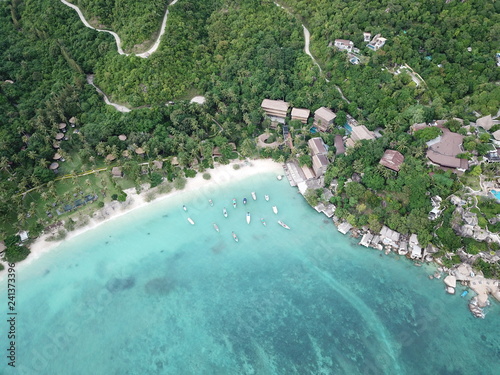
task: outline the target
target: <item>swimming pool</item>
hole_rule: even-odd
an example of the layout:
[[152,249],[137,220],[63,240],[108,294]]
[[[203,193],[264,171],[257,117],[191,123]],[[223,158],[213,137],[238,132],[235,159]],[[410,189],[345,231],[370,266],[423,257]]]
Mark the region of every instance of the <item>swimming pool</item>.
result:
[[496,199],[500,201],[500,191],[493,190],[489,191],[496,197]]

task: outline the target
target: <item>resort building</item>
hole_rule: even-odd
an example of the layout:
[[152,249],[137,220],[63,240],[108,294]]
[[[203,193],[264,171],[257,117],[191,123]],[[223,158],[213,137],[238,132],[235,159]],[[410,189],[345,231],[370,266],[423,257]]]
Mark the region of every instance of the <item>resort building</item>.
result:
[[318,154],[326,156],[328,151],[323,141],[320,137],[316,137],[314,138],[313,138],[308,141],[308,145],[310,149],[311,153],[311,155],[318,155]]
[[284,124],[287,113],[290,106],[289,103],[281,100],[264,99],[262,102],[261,107],[269,118],[274,121]]
[[317,178],[318,177],[322,175],[326,172],[326,171],[329,164],[328,160],[325,155],[321,154],[316,154],[318,155],[313,155],[312,159],[313,163],[313,170]]
[[476,122],[476,126],[479,127],[483,128],[485,130],[489,131],[493,125],[493,121],[491,115],[490,115],[479,118]]
[[375,51],[376,51],[381,48],[385,44],[386,40],[386,38],[381,37],[381,34],[377,34],[367,46],[369,48]]
[[411,135],[419,130],[421,130],[427,128],[429,125],[426,123],[416,123],[412,125],[410,129]]
[[336,155],[344,154],[345,152],[345,147],[343,141],[343,139],[341,135],[337,135],[335,136],[334,145],[336,149]]
[[429,148],[426,157],[433,163],[442,166],[442,167],[456,169],[460,171],[464,171],[468,169],[468,161],[465,159],[460,159],[456,157],[459,154],[463,153],[462,147],[463,137],[462,135],[452,132],[446,128],[442,128],[443,134],[436,139],[439,141],[433,142],[428,142]]
[[380,237],[382,242],[386,245],[394,246],[395,247],[398,245],[400,237],[400,233],[397,232],[392,230],[386,226],[384,225],[381,230],[380,233]]
[[375,139],[375,136],[372,131],[368,130],[365,125],[361,125],[353,127],[352,126],[352,130],[350,138],[354,143],[363,140],[371,140]]
[[306,124],[310,115],[310,111],[309,109],[297,108],[293,108],[291,112],[291,119],[294,120],[298,120],[302,122],[304,124]]
[[332,111],[329,109],[325,107],[320,107],[315,111],[314,120],[314,124],[316,128],[320,131],[327,131],[329,127],[333,124],[334,119],[336,118],[336,114]]
[[379,162],[382,165],[388,168],[397,172],[399,172],[401,166],[404,161],[404,157],[400,152],[393,150],[386,150],[383,156]]
[[113,178],[114,177],[123,177],[123,175],[122,171],[120,167],[113,167],[111,173]]
[[351,40],[336,39],[334,43],[334,46],[340,50],[345,50],[349,52],[351,52],[354,46],[354,44]]
[[364,42],[369,42],[371,38],[371,33],[369,32],[364,32],[363,35]]

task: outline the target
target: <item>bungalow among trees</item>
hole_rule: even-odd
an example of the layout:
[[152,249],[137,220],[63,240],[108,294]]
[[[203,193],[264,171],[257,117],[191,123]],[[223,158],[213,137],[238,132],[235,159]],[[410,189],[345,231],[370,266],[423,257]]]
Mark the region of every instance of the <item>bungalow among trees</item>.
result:
[[386,41],[386,38],[381,37],[381,34],[377,34],[367,46],[369,48],[375,51],[376,51],[382,47],[383,47]]
[[379,162],[379,164],[380,164],[388,168],[397,172],[399,172],[401,166],[404,161],[404,156],[399,152],[395,150],[386,150],[383,156]]
[[490,115],[479,118],[476,122],[476,126],[479,127],[483,128],[485,130],[489,131],[493,125],[493,123],[492,116]]
[[369,130],[364,125],[360,125],[358,126],[352,127],[352,131],[350,136],[351,137],[347,139],[346,144],[349,148],[354,146],[356,142],[363,140],[371,140],[375,139],[375,136],[373,132]]
[[316,137],[309,140],[308,143],[311,152],[312,158],[313,170],[316,176],[319,177],[325,173],[328,166],[329,162],[326,156],[328,151],[323,141],[320,137]]

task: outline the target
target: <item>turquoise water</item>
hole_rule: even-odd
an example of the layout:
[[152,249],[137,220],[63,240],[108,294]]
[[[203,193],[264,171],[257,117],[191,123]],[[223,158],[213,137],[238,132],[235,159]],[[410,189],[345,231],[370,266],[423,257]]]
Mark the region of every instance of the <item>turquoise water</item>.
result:
[[500,191],[492,190],[491,189],[491,193],[496,197],[496,199],[500,201]]
[[[500,310],[497,303],[488,308],[486,320],[474,319],[468,311],[465,298],[445,294],[442,281],[427,279],[433,268],[416,267],[403,258],[360,247],[348,237],[340,235],[326,217],[312,210],[294,188],[270,175],[262,175],[239,182],[178,196],[135,211],[71,240],[29,265],[17,268],[17,368],[9,369],[4,355],[0,367],[2,374],[307,374],[495,374],[500,366]],[[279,218],[292,228],[289,232],[277,224]],[[247,210],[253,215],[249,226],[245,219]],[[226,220],[221,213],[224,205],[230,214]],[[252,201],[250,191],[257,191],[258,201]],[[271,205],[278,205],[279,215],[273,215]],[[2,334],[2,349],[7,349],[7,338]],[[239,244],[233,241],[231,231],[238,234]],[[231,203],[233,196],[239,203],[235,210]],[[193,227],[187,222],[189,216],[197,223]],[[260,223],[260,216],[267,220],[267,228]],[[213,221],[220,227],[220,234],[213,229]],[[5,296],[5,283],[3,279],[0,293]],[[265,202],[263,195],[270,194],[271,202]],[[214,207],[209,207],[208,198],[214,199]],[[243,207],[242,198],[248,198],[248,204]],[[5,332],[5,318],[0,331]]]

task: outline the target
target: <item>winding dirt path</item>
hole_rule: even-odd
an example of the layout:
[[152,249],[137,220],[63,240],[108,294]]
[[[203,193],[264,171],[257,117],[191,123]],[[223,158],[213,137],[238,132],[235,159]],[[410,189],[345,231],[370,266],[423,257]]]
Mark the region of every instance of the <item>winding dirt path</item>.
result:
[[[82,12],[76,5],[72,4],[65,0],[59,0],[64,4],[69,7],[75,10],[78,14],[80,19],[86,27],[95,30],[99,32],[105,32],[110,34],[114,37],[117,46],[117,50],[120,55],[130,56],[130,54],[125,53],[121,47],[121,40],[119,36],[115,32],[108,30],[94,28],[85,18]],[[143,58],[147,58],[153,53],[157,50],[160,44],[161,38],[164,34],[166,26],[169,10],[168,8],[176,3],[179,0],[174,0],[170,3],[169,3],[161,24],[160,32],[155,42],[151,48],[147,51],[139,54],[135,54],[135,56]]]
[[87,83],[91,85],[95,88],[98,93],[102,95],[104,100],[107,105],[110,105],[116,108],[119,112],[126,113],[131,111],[131,109],[125,106],[115,103],[111,102],[105,93],[99,88],[94,84],[94,76],[93,74],[89,74],[86,78],[87,78]]

